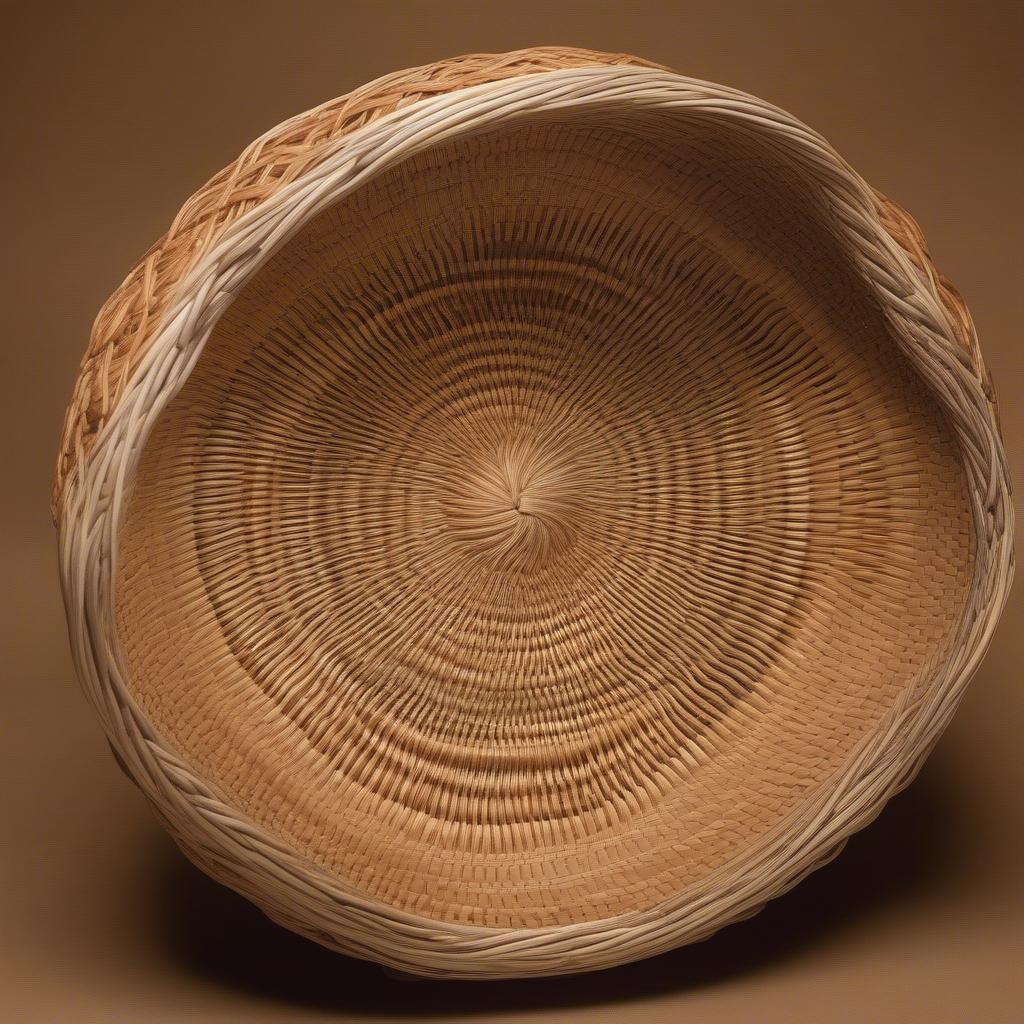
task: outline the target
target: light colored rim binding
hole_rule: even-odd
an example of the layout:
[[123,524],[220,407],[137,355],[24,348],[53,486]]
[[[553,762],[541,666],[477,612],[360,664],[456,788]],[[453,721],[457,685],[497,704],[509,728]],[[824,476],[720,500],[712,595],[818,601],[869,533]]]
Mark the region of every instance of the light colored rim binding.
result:
[[[289,927],[332,948],[418,974],[463,977],[511,977],[597,969],[666,951],[749,915],[836,854],[847,837],[873,819],[890,796],[909,782],[946,724],[989,643],[1012,577],[1012,525],[1008,477],[991,391],[969,315],[955,291],[934,270],[913,221],[865,184],[820,137],[785,113],[744,93],[689,79],[629,58],[566,50],[537,50],[508,55],[464,58],[391,77],[290,121],[262,138],[187,204],[167,237],[144,259],[101,313],[68,416],[55,493],[62,578],[77,669],[117,754],[191,859]],[[686,118],[714,118],[763,134],[817,180],[854,264],[876,292],[900,349],[943,406],[963,454],[976,532],[975,566],[970,591],[945,661],[925,684],[909,688],[843,769],[792,816],[715,874],[652,910],[562,927],[504,930],[431,921],[368,899],[302,858],[239,814],[172,750],[143,718],[127,690],[112,609],[118,533],[129,482],[151,427],[188,377],[215,323],[247,280],[303,223],[381,171],[443,139],[569,107],[623,111],[654,108]]]

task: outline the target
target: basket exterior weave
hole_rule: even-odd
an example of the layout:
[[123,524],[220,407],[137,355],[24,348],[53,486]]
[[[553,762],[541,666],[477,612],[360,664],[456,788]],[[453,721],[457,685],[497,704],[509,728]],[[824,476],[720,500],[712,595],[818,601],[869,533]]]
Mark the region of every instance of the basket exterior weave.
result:
[[[1012,567],[1010,497],[992,390],[969,313],[955,288],[936,271],[915,222],[893,202],[870,190],[818,137],[778,110],[742,94],[682,78],[634,57],[545,47],[508,54],[464,57],[392,75],[284,123],[258,140],[187,202],[166,236],[147,253],[99,313],[68,412],[57,467],[54,502],[73,645],[80,674],[118,755],[188,855],[206,871],[251,898],[275,919],[331,947],[415,973],[473,977],[535,975],[601,968],[694,941],[752,912],[837,853],[848,835],[871,820],[890,796],[909,781],[946,724],[987,645],[1008,591]],[[977,546],[975,576],[953,658],[937,672],[928,692],[910,695],[850,763],[846,776],[809,804],[783,834],[772,834],[743,860],[676,904],[583,925],[506,931],[428,921],[366,899],[240,817],[164,743],[134,706],[124,684],[110,620],[110,574],[124,490],[134,447],[190,366],[234,289],[260,262],[244,238],[268,233],[318,185],[317,204],[358,185],[358,156],[387,146],[387,133],[410,119],[455,132],[472,114],[445,102],[467,90],[531,110],[568,90],[581,102],[607,102],[611,88],[640,105],[671,92],[680,102],[755,115],[794,152],[820,168],[821,183],[848,213],[849,232],[911,362],[937,395],[954,423],[972,490]]]

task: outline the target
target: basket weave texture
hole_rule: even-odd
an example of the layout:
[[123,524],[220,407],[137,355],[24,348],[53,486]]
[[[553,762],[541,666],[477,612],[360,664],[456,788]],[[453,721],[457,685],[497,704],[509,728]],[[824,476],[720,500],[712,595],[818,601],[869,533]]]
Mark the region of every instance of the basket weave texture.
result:
[[946,724],[988,644],[1013,575],[1010,496],[992,389],[969,313],[956,289],[935,269],[914,220],[862,181],[818,135],[766,102],[623,55],[544,48],[461,58],[391,75],[273,128],[195,195],[100,311],[66,418],[53,493],[72,643],[80,676],[119,758],[192,860],[288,926],[330,947],[423,975],[503,977],[598,969],[691,942],[751,913],[829,858],[911,778]]

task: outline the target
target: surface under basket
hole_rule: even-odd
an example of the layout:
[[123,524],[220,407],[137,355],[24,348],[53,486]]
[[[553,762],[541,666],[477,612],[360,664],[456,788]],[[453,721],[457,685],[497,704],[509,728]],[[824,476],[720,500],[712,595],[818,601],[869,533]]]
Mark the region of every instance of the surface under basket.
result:
[[390,76],[276,127],[195,195],[100,313],[67,418],[55,494],[63,580],[78,671],[118,756],[190,858],[289,927],[333,948],[417,974],[502,978],[599,969],[691,942],[751,913],[833,855],[914,773],[950,717],[992,634],[1012,573],[1010,498],[992,391],[968,313],[954,288],[934,270],[913,220],[869,187],[808,127],[758,99],[619,55],[542,49],[455,59]]

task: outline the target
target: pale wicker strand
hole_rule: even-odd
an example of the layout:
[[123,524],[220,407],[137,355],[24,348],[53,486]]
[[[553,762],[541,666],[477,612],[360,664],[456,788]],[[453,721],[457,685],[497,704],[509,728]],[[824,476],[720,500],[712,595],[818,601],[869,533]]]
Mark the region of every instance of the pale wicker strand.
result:
[[[871,820],[891,794],[909,781],[949,718],[990,639],[1012,575],[1012,529],[1006,467],[988,395],[980,379],[970,322],[920,252],[894,245],[873,194],[824,142],[789,116],[751,97],[652,69],[592,67],[543,73],[422,100],[351,134],[284,188],[232,221],[189,272],[132,371],[114,370],[121,391],[115,404],[86,426],[94,441],[73,424],[69,449],[81,463],[61,492],[61,564],[79,672],[124,763],[193,859],[290,926],[332,947],[416,973],[482,977],[538,975],[604,967],[694,941],[754,911],[833,855],[848,835]],[[710,116],[753,124],[812,172],[846,230],[852,256],[880,296],[904,353],[942,402],[961,442],[975,507],[977,561],[967,606],[950,648],[953,654],[933,678],[907,692],[841,774],[804,807],[798,821],[788,820],[721,872],[652,911],[558,928],[503,931],[430,921],[369,900],[295,855],[233,810],[152,733],[124,685],[111,605],[118,531],[127,482],[151,425],[187,377],[217,319],[245,281],[294,228],[387,165],[440,138],[566,106],[671,111],[687,117]],[[106,386],[90,379],[85,391],[103,394]]]

